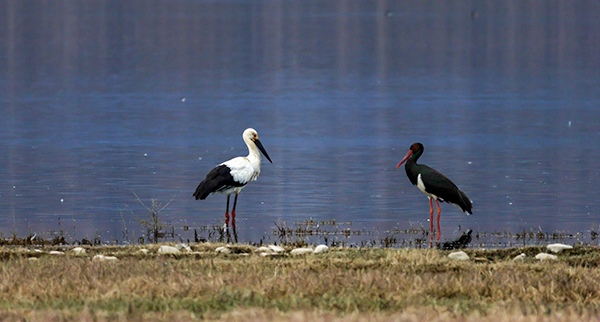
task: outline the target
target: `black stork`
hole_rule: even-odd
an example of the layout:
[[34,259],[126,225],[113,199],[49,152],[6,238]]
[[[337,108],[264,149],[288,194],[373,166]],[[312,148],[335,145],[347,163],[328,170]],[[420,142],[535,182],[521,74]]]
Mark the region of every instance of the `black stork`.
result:
[[406,161],[405,167],[406,173],[411,183],[416,186],[429,198],[430,206],[430,221],[431,225],[430,246],[433,235],[433,210],[432,199],[435,199],[437,207],[437,236],[436,243],[438,243],[441,235],[440,228],[440,216],[441,210],[438,201],[446,202],[457,206],[468,215],[472,213],[472,203],[468,196],[463,192],[449,179],[441,173],[434,169],[422,164],[417,164],[417,161],[424,151],[424,146],[420,143],[413,143],[408,152],[396,168]]
[[237,157],[229,160],[218,165],[209,172],[204,180],[197,187],[193,195],[197,199],[203,200],[209,196],[215,194],[222,194],[227,195],[226,217],[225,230],[229,225],[229,205],[230,195],[235,193],[235,197],[233,207],[231,214],[231,224],[234,232],[234,236],[237,243],[237,238],[235,222],[235,213],[238,195],[249,182],[257,179],[261,170],[261,157],[259,150],[263,153],[266,158],[272,163],[271,159],[258,138],[256,130],[249,128],[242,133],[243,139],[249,150],[249,155],[246,157]]

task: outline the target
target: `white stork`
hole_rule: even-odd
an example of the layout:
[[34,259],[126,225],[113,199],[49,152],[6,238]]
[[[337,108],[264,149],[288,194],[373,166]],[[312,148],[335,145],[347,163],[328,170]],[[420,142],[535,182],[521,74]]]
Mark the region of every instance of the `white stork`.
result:
[[231,223],[235,233],[235,212],[238,195],[249,182],[257,179],[261,170],[261,157],[259,149],[272,164],[271,159],[258,138],[256,130],[249,128],[243,132],[242,136],[244,141],[248,147],[249,153],[247,157],[237,157],[229,160],[218,165],[209,172],[204,180],[197,187],[193,195],[197,199],[203,200],[207,197],[214,194],[227,194],[226,220],[225,227],[229,226],[229,203],[230,195],[235,193],[234,205],[231,215],[232,218]]

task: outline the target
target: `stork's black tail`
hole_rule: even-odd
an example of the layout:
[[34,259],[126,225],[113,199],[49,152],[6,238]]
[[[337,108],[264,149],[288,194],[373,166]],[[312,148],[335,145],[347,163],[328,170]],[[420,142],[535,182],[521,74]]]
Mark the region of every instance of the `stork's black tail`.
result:
[[209,194],[215,190],[214,181],[212,181],[207,178],[200,183],[196,189],[193,195],[197,201],[199,198],[200,200],[204,200]]
[[460,200],[457,204],[465,213],[472,214],[472,203],[468,196],[463,192],[460,189],[459,191],[460,196]]

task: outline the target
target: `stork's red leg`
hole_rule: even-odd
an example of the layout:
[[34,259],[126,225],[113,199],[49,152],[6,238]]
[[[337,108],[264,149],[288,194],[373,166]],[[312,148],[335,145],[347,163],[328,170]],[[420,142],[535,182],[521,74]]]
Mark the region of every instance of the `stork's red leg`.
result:
[[225,223],[225,227],[228,227],[229,225],[229,203],[230,197],[231,196],[227,195],[227,203],[225,216],[226,220]]
[[237,192],[235,196],[234,203],[232,213],[232,227],[234,238],[235,243],[239,242],[238,241],[237,230],[236,232],[235,216],[236,216],[235,212],[237,201],[238,196]]
[[234,200],[233,208],[232,213],[232,218],[231,223],[234,230],[236,226],[235,223],[235,215],[236,217],[235,211],[237,202],[238,194],[236,193]]
[[[432,242],[434,230],[433,232],[433,213],[432,198],[429,197],[430,205],[430,247],[432,247]],[[437,203],[437,200],[436,201]]]
[[440,223],[440,218],[441,210],[437,199],[436,198],[437,212],[437,229],[438,233],[436,243],[439,242],[441,236]]

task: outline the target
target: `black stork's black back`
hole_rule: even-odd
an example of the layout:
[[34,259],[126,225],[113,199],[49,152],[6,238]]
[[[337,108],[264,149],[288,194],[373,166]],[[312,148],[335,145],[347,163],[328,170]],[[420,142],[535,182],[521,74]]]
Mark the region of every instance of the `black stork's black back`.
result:
[[[418,167],[427,192],[437,196],[439,201],[441,201],[457,205],[463,212],[467,212],[468,214],[472,214],[472,203],[468,196],[462,191],[449,179],[440,172],[425,165],[416,165]],[[409,168],[409,163],[407,163],[405,167]]]
[[416,163],[419,158],[423,153],[425,147],[420,143],[414,143],[411,147],[409,153],[399,165],[406,160],[405,168],[407,176],[413,185],[418,185],[418,178],[420,174],[427,193],[434,195],[441,201],[457,205],[465,212],[472,215],[472,203],[468,196],[457,187],[451,180],[441,173],[434,169],[426,165]]
[[245,185],[244,183],[240,183],[234,180],[232,175],[230,174],[231,169],[225,165],[219,165],[211,170],[207,175],[205,179],[199,184],[195,191],[193,195],[196,199],[204,200],[207,197],[212,193],[223,191],[235,187],[241,187]]

